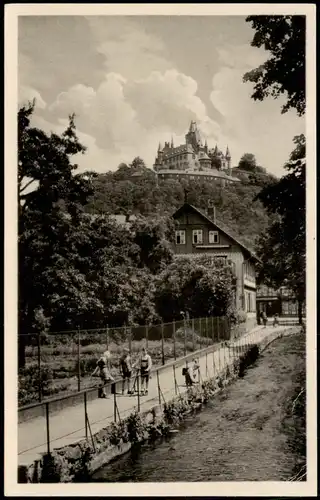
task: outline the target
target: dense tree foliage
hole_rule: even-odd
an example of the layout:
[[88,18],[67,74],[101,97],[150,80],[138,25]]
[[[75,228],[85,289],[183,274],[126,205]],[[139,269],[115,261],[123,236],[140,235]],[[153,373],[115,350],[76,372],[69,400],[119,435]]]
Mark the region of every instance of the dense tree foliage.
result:
[[289,173],[282,177],[278,183],[262,190],[258,196],[270,213],[275,214],[275,220],[270,224],[266,233],[261,236],[258,246],[258,252],[263,262],[263,266],[260,272],[260,279],[277,287],[286,284],[295,294],[300,304],[300,321],[301,319],[301,306],[305,299],[306,247],[306,168],[305,152],[306,144],[304,135],[294,137],[295,148],[291,154],[288,163],[284,166]]
[[284,94],[287,100],[282,109],[282,114],[292,108],[296,110],[299,116],[303,115],[305,111],[305,55],[306,33],[306,16],[294,15],[285,16],[281,15],[275,16],[266,15],[264,16],[251,16],[247,17],[246,21],[251,23],[252,27],[256,32],[251,43],[253,47],[262,47],[271,54],[266,62],[257,68],[248,72],[244,76],[244,81],[255,83],[252,98],[256,100],[262,100],[269,96],[276,98]]
[[186,191],[188,202],[205,211],[209,201],[213,201],[216,207],[217,218],[223,222],[248,245],[254,247],[256,236],[266,229],[268,222],[268,216],[260,201],[254,199],[261,187],[274,182],[274,177],[259,172],[250,174],[252,176],[251,180],[231,185],[222,186],[204,181],[192,180],[162,180],[157,184],[154,173],[148,169],[139,177],[130,176],[124,180],[118,180],[118,173],[122,165],[117,171],[99,175],[93,182],[95,192],[86,208],[90,213],[129,214],[140,214],[144,216],[155,216],[156,214],[169,216],[184,203]]
[[255,156],[251,153],[246,153],[240,158],[239,162],[238,167],[243,170],[246,170],[251,172],[255,171],[256,167],[257,167],[256,160]]
[[158,277],[156,282],[155,299],[156,309],[160,316],[167,321],[171,321],[175,319],[181,319],[181,311],[188,313],[190,318],[204,317],[212,315],[217,316],[227,315],[231,313],[233,304],[234,289],[236,281],[232,268],[221,261],[217,260],[212,263],[205,257],[195,259],[191,257],[178,257]]

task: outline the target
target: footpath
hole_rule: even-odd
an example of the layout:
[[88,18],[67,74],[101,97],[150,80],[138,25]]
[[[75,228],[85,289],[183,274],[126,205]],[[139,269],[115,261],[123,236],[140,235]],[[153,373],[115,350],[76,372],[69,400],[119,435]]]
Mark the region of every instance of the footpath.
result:
[[[213,345],[197,356],[200,366],[200,380],[204,381],[217,375],[230,365],[243,347],[252,344],[261,343],[263,339],[273,333],[282,333],[291,327],[284,325],[280,325],[274,329],[271,325],[265,328],[260,325],[235,341]],[[84,403],[65,408],[49,416],[50,444],[51,451],[64,446],[77,443],[85,438],[85,422]],[[47,451],[47,433],[45,417],[38,417],[18,424],[18,465],[28,465],[42,457]],[[109,395],[108,399],[96,399],[87,403],[87,412],[92,435],[111,424],[114,420],[114,395]],[[174,370],[172,365],[162,367],[159,371],[159,384],[162,395],[162,402],[171,400],[178,393],[186,392],[185,380],[182,374],[183,358],[179,366]],[[149,382],[148,396],[140,396],[140,412],[146,411],[159,404],[159,393],[157,376],[154,372]],[[136,394],[132,396],[117,394],[116,398],[120,419],[124,418],[138,408],[138,398]]]

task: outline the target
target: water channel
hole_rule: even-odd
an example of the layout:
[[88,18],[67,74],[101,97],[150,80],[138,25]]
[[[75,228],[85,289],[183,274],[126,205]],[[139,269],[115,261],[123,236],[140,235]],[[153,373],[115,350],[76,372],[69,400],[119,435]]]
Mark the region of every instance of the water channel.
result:
[[130,482],[211,481],[277,481],[290,479],[295,463],[295,458],[289,446],[283,422],[284,416],[284,404],[290,396],[292,388],[292,372],[294,368],[294,354],[290,355],[285,347],[288,340],[282,339],[270,346],[265,353],[247,372],[243,378],[239,379],[227,388],[201,411],[189,417],[179,428],[179,432],[154,445],[143,445],[97,471],[92,478],[92,482]]

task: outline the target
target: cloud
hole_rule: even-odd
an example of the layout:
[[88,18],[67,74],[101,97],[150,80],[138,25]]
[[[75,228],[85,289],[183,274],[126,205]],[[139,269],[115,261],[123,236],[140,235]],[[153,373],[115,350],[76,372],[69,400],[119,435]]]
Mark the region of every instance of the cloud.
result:
[[127,78],[134,79],[147,77],[153,70],[164,71],[175,66],[165,55],[166,49],[164,42],[159,38],[150,33],[147,33],[143,27],[133,20],[123,16],[107,16],[107,18],[90,16],[86,18],[91,29],[92,35],[96,41],[98,53],[104,56],[105,60],[104,64],[107,72],[111,71],[122,75]]
[[19,107],[22,106],[35,99],[35,109],[45,109],[47,105],[45,101],[42,98],[40,94],[37,90],[27,86],[20,86],[19,88],[18,103]]
[[[177,142],[184,141],[184,136],[191,120],[196,120],[205,135],[216,139],[219,134],[219,127],[207,114],[205,105],[197,95],[197,82],[190,77],[175,70],[168,70],[164,72],[153,72],[146,78],[129,81],[121,75],[116,73],[108,73],[97,89],[78,84],[59,94],[56,100],[49,106],[50,120],[58,121],[72,112],[76,113],[76,123],[79,130],[89,139],[88,152],[88,157],[94,156],[94,168],[100,171],[107,167],[114,170],[121,161],[132,161],[134,156],[141,155],[148,164],[152,166],[159,141],[169,140],[172,134]],[[110,161],[106,161],[109,155]]]
[[271,98],[261,101],[254,101],[251,97],[253,90],[252,84],[243,82],[243,76],[245,72],[256,67],[264,61],[268,55],[264,52],[258,53],[248,46],[227,46],[219,50],[221,60],[224,64],[212,79],[212,90],[210,97],[212,103],[224,117],[224,121],[221,127],[221,142],[228,142],[231,149],[233,166],[237,164],[242,154],[249,152],[255,154],[258,162],[272,173],[279,174],[293,147],[292,139],[296,135],[304,132],[305,124],[293,111],[281,115],[281,106],[284,98],[275,100]]

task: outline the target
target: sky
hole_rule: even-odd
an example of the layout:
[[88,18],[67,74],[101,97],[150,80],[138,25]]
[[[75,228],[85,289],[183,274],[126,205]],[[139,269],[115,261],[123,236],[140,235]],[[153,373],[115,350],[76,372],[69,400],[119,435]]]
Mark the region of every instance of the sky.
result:
[[136,155],[142,157],[148,166],[152,168],[159,142],[174,140],[175,145],[182,144],[191,120],[196,121],[204,139],[211,148],[216,145],[224,151],[228,144],[232,159],[232,166],[236,166],[244,153],[254,153],[259,164],[278,177],[284,174],[283,166],[294,148],[292,140],[295,135],[305,132],[305,119],[298,117],[294,111],[281,115],[282,100],[269,98],[262,102],[251,99],[254,85],[241,81],[244,73],[262,64],[268,57],[267,51],[249,46],[255,32],[242,16],[20,16],[18,27],[18,66],[19,106],[36,97],[36,106],[32,124],[48,132],[52,131],[60,133],[65,129],[69,114],[74,113],[78,136],[87,149],[87,153],[75,159],[81,171],[92,170],[101,173],[116,169],[121,162],[130,163]]

